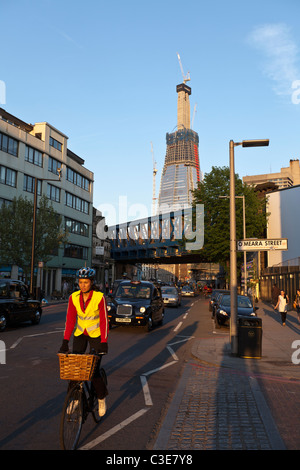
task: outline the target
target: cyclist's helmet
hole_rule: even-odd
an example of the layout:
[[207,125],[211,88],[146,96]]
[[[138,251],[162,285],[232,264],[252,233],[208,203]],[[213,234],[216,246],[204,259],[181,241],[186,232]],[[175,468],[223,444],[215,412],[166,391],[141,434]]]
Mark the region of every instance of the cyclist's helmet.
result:
[[88,279],[93,280],[95,276],[96,273],[94,269],[88,267],[84,267],[84,268],[79,269],[77,273],[77,277],[80,279]]

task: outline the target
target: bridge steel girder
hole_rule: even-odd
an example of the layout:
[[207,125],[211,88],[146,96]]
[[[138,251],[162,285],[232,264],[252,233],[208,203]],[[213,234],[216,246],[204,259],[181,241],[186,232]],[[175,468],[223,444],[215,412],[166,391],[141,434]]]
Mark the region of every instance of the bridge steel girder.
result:
[[201,258],[199,254],[186,249],[184,235],[188,230],[192,230],[192,218],[186,218],[186,209],[182,209],[178,211],[165,213],[112,226],[108,228],[107,237],[110,241],[111,245],[111,256],[116,261],[134,263],[166,263],[170,264],[179,263],[187,263],[189,258],[194,261]]

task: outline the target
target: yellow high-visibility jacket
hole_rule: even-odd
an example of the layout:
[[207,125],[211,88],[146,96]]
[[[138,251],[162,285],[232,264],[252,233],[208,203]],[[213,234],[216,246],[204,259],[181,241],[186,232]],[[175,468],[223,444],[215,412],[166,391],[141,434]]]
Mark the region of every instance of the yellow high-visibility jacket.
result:
[[99,305],[103,297],[103,293],[94,291],[92,297],[87,306],[85,311],[81,310],[80,299],[80,291],[72,293],[72,300],[73,304],[76,309],[77,313],[77,327],[74,335],[78,336],[86,331],[89,336],[94,338],[101,336],[100,324]]

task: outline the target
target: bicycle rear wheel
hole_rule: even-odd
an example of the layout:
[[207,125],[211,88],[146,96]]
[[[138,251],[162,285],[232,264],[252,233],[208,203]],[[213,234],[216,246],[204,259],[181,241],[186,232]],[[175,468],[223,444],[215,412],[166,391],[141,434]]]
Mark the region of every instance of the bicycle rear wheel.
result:
[[[93,396],[92,414],[93,418],[96,423],[99,423],[103,417],[99,415],[99,409],[98,400],[94,386],[91,383],[91,389]],[[100,374],[106,386],[107,386],[107,378],[105,370],[102,367],[100,370]]]
[[83,421],[83,405],[82,392],[77,383],[71,388],[67,394],[64,404],[61,418],[60,427],[60,444],[63,450],[75,450],[77,446],[79,439],[82,427]]

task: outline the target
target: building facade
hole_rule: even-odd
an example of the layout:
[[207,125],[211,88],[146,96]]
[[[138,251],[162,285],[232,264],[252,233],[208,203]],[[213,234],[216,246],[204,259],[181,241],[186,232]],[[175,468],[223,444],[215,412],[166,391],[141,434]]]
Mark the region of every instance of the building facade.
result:
[[166,155],[161,179],[158,203],[158,213],[171,211],[191,206],[193,200],[192,191],[197,188],[197,184],[200,180],[199,151],[199,138],[197,133],[190,128],[190,106],[189,97],[191,94],[191,88],[184,83],[177,86],[178,101],[177,102],[177,131],[173,133],[166,133]]
[[268,257],[268,267],[279,266],[286,263],[300,267],[300,246],[299,241],[300,221],[299,212],[300,190],[300,185],[291,188],[279,190],[268,194],[267,211],[269,213],[267,229],[267,238],[288,238],[288,250],[284,251],[274,250],[267,251]]
[[[92,260],[93,183],[94,177],[93,173],[84,167],[84,160],[71,151],[67,146],[68,137],[47,122],[29,124],[19,119],[0,108],[0,204],[8,204],[13,198],[22,196],[33,200],[35,178],[37,178],[37,207],[40,195],[45,194],[51,202],[54,209],[62,218],[63,227],[68,233],[68,241],[58,251],[45,266],[38,268],[42,271],[37,273],[38,284],[47,296],[54,291],[61,291],[63,284],[68,285],[69,292],[72,289],[77,270],[84,265],[89,266]],[[22,270],[15,266],[3,266],[0,259],[0,275],[22,278]],[[61,179],[57,178],[60,171]]]
[[289,167],[283,167],[280,172],[276,173],[272,173],[259,175],[247,176],[243,177],[243,182],[246,184],[256,186],[259,184],[270,182],[277,184],[278,189],[282,189],[294,186],[300,184],[300,167],[298,159],[291,159],[289,163]]

